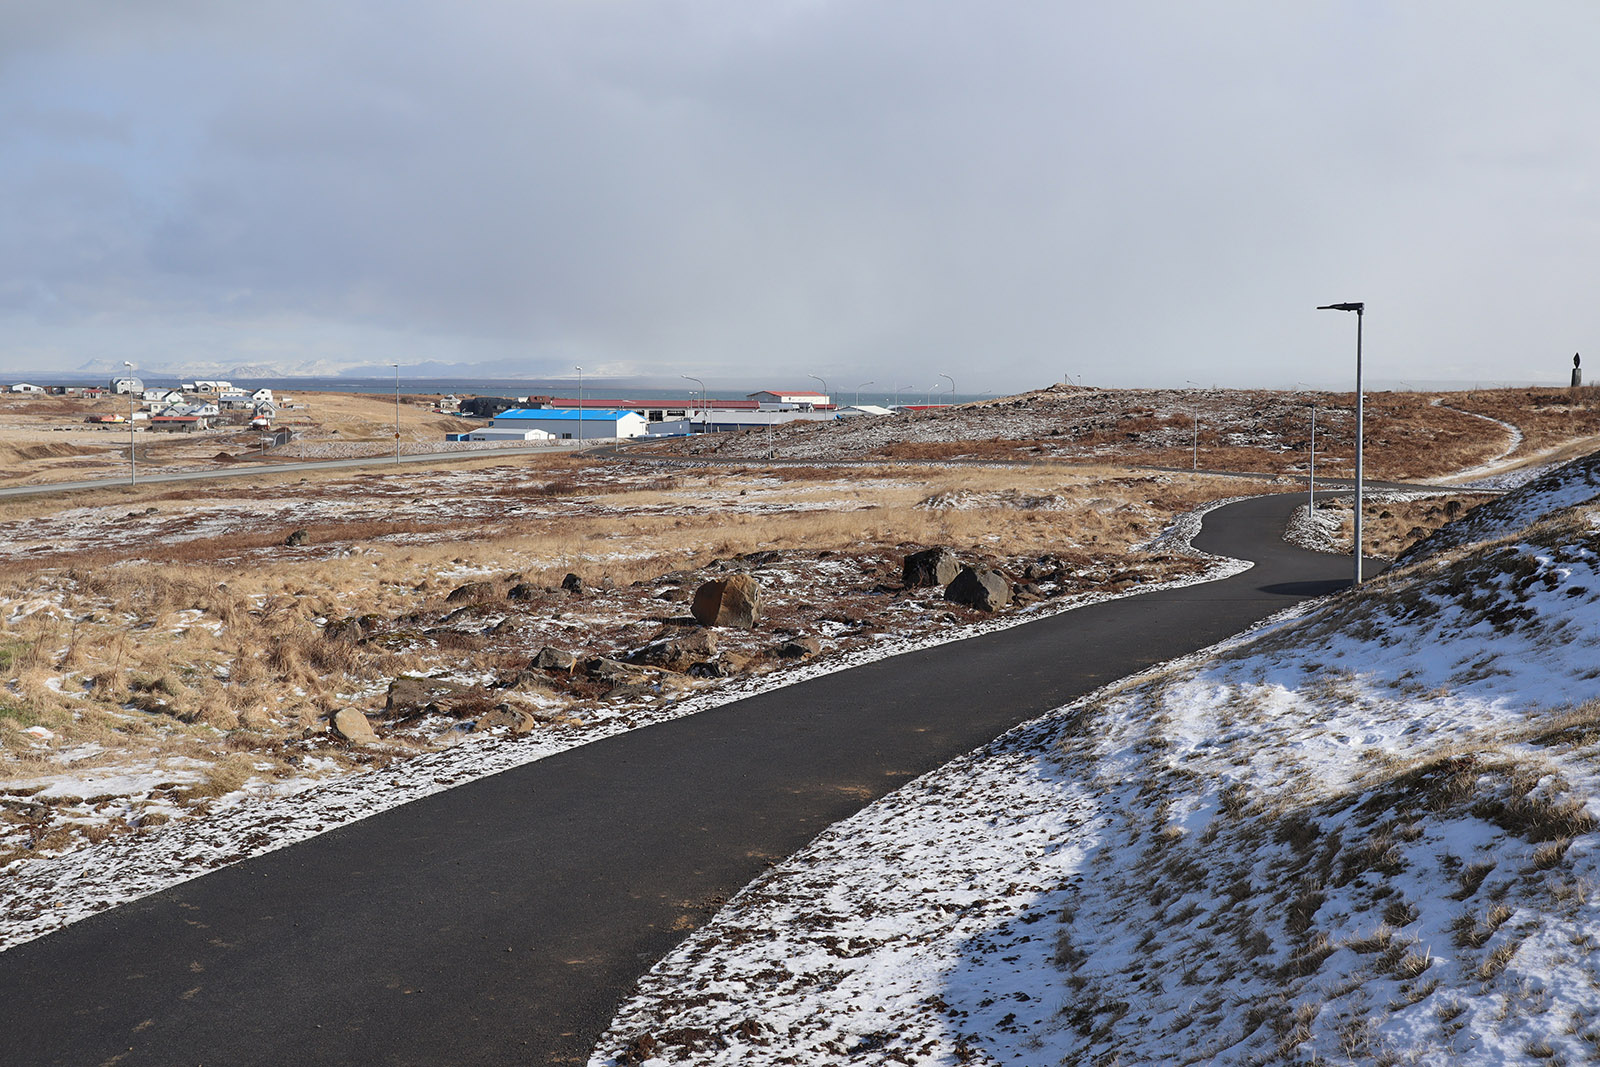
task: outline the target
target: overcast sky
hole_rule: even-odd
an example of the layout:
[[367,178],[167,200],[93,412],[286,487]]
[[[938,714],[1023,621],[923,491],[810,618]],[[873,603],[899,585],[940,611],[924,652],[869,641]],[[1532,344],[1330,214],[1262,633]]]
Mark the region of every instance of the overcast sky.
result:
[[315,0],[246,4],[188,0],[0,0],[0,368],[12,373],[96,364],[270,366],[282,373],[363,365],[481,364],[484,374],[690,374],[798,387],[820,374],[840,393],[865,380],[924,388],[948,372],[962,393],[1013,391],[1075,376],[1099,385],[1341,383],[1353,372],[1354,316],[1312,310],[1319,303],[1366,300],[1367,374],[1381,379],[1564,380],[1573,352],[1600,345],[1600,6],[1589,0],[1295,3],[874,0]]

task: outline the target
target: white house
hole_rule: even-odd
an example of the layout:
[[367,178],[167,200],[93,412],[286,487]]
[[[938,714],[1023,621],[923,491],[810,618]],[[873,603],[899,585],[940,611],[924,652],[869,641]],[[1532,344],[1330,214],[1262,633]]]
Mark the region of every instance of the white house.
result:
[[10,391],[14,393],[42,394],[46,390],[42,387],[26,383],[19,383],[11,386]]
[[763,408],[778,406],[790,406],[803,410],[826,406],[830,404],[829,395],[808,391],[761,391],[747,395],[747,399],[754,400]]
[[555,440],[557,436],[549,431],[533,427],[500,427],[491,426],[453,436],[454,440],[473,441],[513,441],[546,442]]
[[210,393],[221,393],[233,390],[232,382],[221,380],[197,380],[194,384],[194,391]]
[[273,394],[271,388],[260,388],[250,395],[250,399],[257,403],[265,402],[269,403],[273,402]]
[[495,416],[491,425],[496,429],[536,428],[544,430],[559,439],[590,440],[633,438],[646,435],[649,426],[645,417],[631,410],[543,409],[523,408],[504,411]]
[[109,385],[112,392],[116,394],[126,394],[130,393],[143,394],[145,388],[144,384],[140,378],[128,376],[111,379]]

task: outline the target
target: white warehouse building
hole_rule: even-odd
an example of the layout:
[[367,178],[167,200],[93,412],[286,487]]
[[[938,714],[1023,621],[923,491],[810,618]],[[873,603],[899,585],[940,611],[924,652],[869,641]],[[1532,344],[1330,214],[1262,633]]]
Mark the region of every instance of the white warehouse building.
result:
[[562,409],[524,408],[504,411],[495,416],[491,425],[493,429],[541,429],[560,439],[621,439],[645,436],[648,426],[645,417],[634,411],[620,410]]

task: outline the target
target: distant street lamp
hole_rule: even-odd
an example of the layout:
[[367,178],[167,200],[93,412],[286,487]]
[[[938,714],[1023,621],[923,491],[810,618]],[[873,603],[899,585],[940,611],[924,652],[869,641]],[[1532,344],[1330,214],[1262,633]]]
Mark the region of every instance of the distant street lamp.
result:
[[[1315,455],[1316,441],[1316,402],[1314,397],[1310,404],[1311,421],[1310,428],[1309,468],[1308,477],[1308,516],[1314,516],[1315,507],[1314,496]],[[1306,383],[1300,382],[1296,384],[1306,387]]]
[[895,388],[895,406],[898,410],[900,406],[900,395],[901,391],[914,388],[908,385],[897,385]]
[[826,380],[816,375],[807,374],[807,376],[819,382],[822,386],[822,390],[825,401],[829,400],[828,388]]
[[[706,409],[708,402],[706,398],[705,387],[703,381],[695,377],[684,375],[679,376],[685,379],[696,382],[700,385],[702,396],[702,414],[703,432],[705,432],[704,427],[708,420],[708,415]],[[691,433],[692,431],[692,417],[691,419]]]
[[1347,302],[1317,307],[1318,310],[1355,311],[1358,320],[1356,358],[1357,421],[1355,449],[1355,475],[1354,542],[1353,546],[1354,566],[1354,585],[1358,587],[1362,583],[1363,482],[1364,395],[1362,381],[1362,331],[1364,312],[1364,302]]
[[395,463],[400,464],[401,440],[400,403],[399,396],[399,364],[391,364],[395,371],[395,429],[394,433],[395,445]]
[[876,384],[875,381],[867,381],[857,385],[855,392],[855,404],[859,409],[860,403],[860,391],[864,386]]
[[129,369],[128,389],[130,398],[130,413],[129,417],[130,435],[130,485],[136,485],[136,448],[134,434],[134,392],[131,373],[133,368],[132,362],[124,361],[124,366]]
[[[1198,471],[1198,413],[1196,408],[1192,412],[1194,421],[1193,426],[1193,449],[1192,470]],[[1204,388],[1191,380],[1186,380],[1188,385],[1193,386],[1197,389]]]
[[583,369],[580,365],[575,367],[578,374],[578,415],[580,450],[584,442],[584,418],[583,395]]
[[939,376],[950,382],[950,404],[954,406],[954,382],[952,377],[947,374],[941,373]]

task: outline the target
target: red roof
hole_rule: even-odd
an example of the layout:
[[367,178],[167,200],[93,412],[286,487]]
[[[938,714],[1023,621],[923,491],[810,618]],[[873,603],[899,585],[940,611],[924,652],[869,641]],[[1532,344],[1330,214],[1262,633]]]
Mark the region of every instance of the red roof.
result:
[[[529,397],[530,403],[536,401],[549,404],[553,407],[617,410],[625,410],[700,407],[702,401],[698,398],[679,400],[629,401],[612,398],[584,398],[581,402],[575,399],[543,396]],[[758,402],[751,400],[724,400],[712,398],[706,402],[706,406],[713,409],[742,410],[756,410],[759,406]]]

